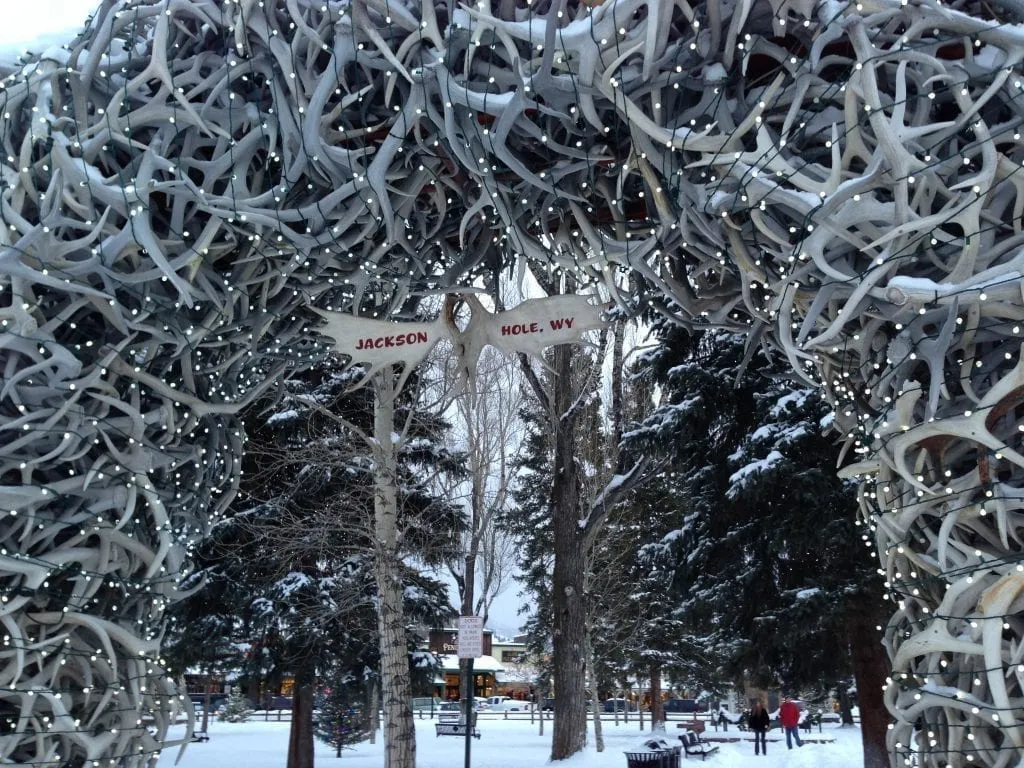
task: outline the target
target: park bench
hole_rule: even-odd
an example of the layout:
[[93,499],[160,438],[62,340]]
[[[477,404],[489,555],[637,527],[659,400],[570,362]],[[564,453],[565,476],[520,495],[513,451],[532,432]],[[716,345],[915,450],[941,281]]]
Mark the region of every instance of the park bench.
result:
[[817,725],[820,734],[822,731],[822,717],[819,713],[815,715],[805,717],[800,724],[800,728],[804,730],[808,733],[810,733],[814,725]]
[[[439,717],[439,721],[435,724],[436,736],[465,736],[467,727],[465,722],[461,720],[461,713],[452,713],[442,712]],[[477,722],[477,713],[472,713],[472,736],[479,739],[481,735],[476,726]]]
[[[453,722],[435,722],[436,736],[465,736],[467,727],[465,723]],[[473,726],[471,735],[475,738],[479,739],[481,735],[477,728]]]
[[677,728],[690,730],[698,734],[698,735],[702,733],[706,730],[706,721],[693,719],[695,720],[684,721],[677,723]]
[[718,751],[719,747],[715,745],[708,744],[701,739],[697,732],[692,729],[679,736],[684,750],[687,756],[700,756],[702,760]]

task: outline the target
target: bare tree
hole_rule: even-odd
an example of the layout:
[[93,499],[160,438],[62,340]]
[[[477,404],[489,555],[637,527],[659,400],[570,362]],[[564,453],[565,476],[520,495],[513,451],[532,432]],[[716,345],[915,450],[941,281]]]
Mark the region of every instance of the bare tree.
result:
[[515,363],[493,348],[486,348],[478,361],[475,375],[452,405],[455,426],[464,443],[468,476],[461,485],[469,520],[458,557],[451,559],[447,565],[456,584],[463,615],[481,615],[486,623],[492,603],[511,583],[514,569],[514,544],[495,522],[507,505],[512,471],[512,458],[520,441],[521,431],[518,413],[522,403],[520,382]]
[[[525,357],[521,358],[524,375],[545,412],[552,435],[553,457],[553,477],[551,493],[551,514],[554,545],[554,564],[552,576],[552,598],[553,680],[556,693],[557,716],[554,720],[551,760],[567,759],[582,749],[586,738],[585,679],[587,555],[594,545],[608,516],[619,502],[643,477],[647,464],[646,459],[627,469],[619,468],[617,457],[610,463],[603,461],[600,472],[587,460],[600,454],[596,446],[584,451],[581,442],[599,442],[596,426],[581,431],[580,416],[596,399],[602,366],[591,357],[582,355],[574,345],[554,346],[546,383]],[[550,295],[559,288],[564,292],[573,292],[576,286],[567,277],[563,286],[539,276],[538,281]],[[591,494],[585,491],[590,483],[597,488]]]
[[[413,768],[415,764],[415,733],[411,707],[412,690],[406,630],[406,585],[421,576],[411,561],[438,563],[454,548],[460,517],[457,509],[445,500],[434,504],[429,494],[417,492],[406,481],[400,494],[400,462],[415,462],[418,471],[442,473],[449,467],[442,461],[433,465],[415,460],[416,443],[422,443],[415,426],[433,406],[419,408],[398,404],[398,380],[391,369],[380,370],[371,378],[372,431],[333,408],[321,396],[296,396],[319,417],[311,420],[301,441],[260,444],[264,462],[274,472],[293,472],[293,498],[276,510],[274,548],[281,563],[330,564],[343,572],[347,566],[371,573],[373,587],[348,594],[331,592],[330,604],[314,606],[325,620],[337,621],[347,612],[372,606],[376,614],[376,631],[372,633],[379,646],[380,681],[370,693],[370,701],[382,704],[386,768]],[[313,493],[304,477],[312,477],[311,466],[325,477],[340,473],[356,473],[367,482],[352,482],[326,499]],[[312,764],[312,728],[293,728],[288,768],[309,768]],[[313,670],[306,669],[296,688],[296,717],[311,723]],[[449,605],[442,584],[436,583],[434,605]],[[424,487],[437,484],[424,473],[415,482]],[[432,590],[426,578],[417,584],[421,593]],[[307,625],[316,624],[317,616],[306,616]],[[422,404],[422,398],[410,397],[410,401]],[[323,578],[339,578],[335,573]]]

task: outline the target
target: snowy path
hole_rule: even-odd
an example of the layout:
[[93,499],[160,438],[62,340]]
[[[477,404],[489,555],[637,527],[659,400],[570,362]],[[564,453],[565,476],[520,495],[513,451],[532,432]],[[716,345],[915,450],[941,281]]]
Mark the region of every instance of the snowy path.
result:
[[[251,721],[239,724],[211,723],[209,742],[189,745],[178,766],[182,768],[284,768],[289,723]],[[821,737],[836,738],[835,744],[808,744],[801,749],[787,750],[784,742],[768,742],[769,756],[754,757],[752,743],[728,743],[720,745],[719,752],[702,763],[698,758],[683,759],[683,767],[701,765],[713,768],[861,768],[863,764],[859,729],[825,726]],[[524,721],[481,718],[479,722],[482,738],[472,743],[472,767],[477,768],[535,768],[549,763],[551,722],[545,721],[545,736],[537,736],[537,725]],[[649,737],[649,731],[639,731],[637,723],[615,725],[612,721],[603,721],[607,749],[599,754],[591,747],[571,760],[559,763],[559,768],[626,768],[627,762],[623,752],[635,748]],[[417,768],[461,768],[464,763],[464,740],[456,737],[435,737],[432,720],[417,721]],[[318,742],[316,756],[316,768],[379,768],[383,764],[382,745],[362,744],[345,752],[342,758],[336,758],[333,751]],[[165,751],[157,768],[172,768],[179,751],[175,748]],[[671,722],[668,742],[679,744],[677,730]],[[184,730],[178,726],[173,733],[180,735]]]

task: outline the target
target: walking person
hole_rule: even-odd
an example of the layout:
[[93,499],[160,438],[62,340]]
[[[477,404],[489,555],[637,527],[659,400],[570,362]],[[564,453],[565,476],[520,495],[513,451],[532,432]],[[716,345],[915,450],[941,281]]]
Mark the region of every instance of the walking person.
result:
[[785,731],[786,737],[787,748],[792,750],[792,740],[795,740],[798,747],[803,747],[799,734],[800,707],[787,695],[779,710],[781,724]]
[[770,725],[770,719],[767,710],[763,707],[760,699],[754,699],[753,707],[748,717],[748,727],[754,733],[755,755],[762,754],[766,755],[766,735]]

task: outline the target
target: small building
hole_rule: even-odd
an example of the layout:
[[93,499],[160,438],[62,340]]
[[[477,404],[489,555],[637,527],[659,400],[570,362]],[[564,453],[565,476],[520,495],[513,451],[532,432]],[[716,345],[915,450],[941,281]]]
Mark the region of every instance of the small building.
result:
[[503,640],[494,640],[492,644],[492,653],[504,669],[496,675],[497,694],[520,700],[528,700],[533,698],[538,671],[536,665],[527,650],[526,644],[522,642]]
[[[453,627],[429,631],[428,649],[440,659],[439,677],[435,681],[434,695],[446,700],[457,700],[461,698],[458,650],[457,642],[458,630]],[[484,655],[474,660],[473,697],[484,698],[497,694],[497,675],[504,671],[504,667],[492,654],[492,631],[485,629],[483,633],[483,647]]]

